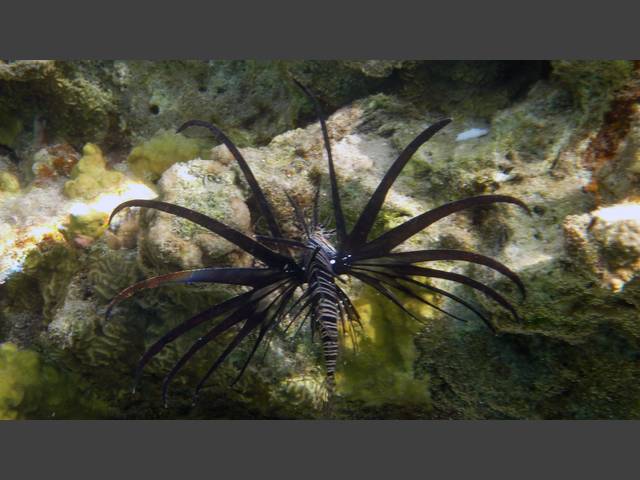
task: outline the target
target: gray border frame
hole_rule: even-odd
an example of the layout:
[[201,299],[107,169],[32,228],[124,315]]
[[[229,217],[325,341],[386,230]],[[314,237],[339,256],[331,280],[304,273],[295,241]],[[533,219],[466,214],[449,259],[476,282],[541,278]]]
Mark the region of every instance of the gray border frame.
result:
[[265,421],[259,422],[230,421],[204,422],[174,421],[164,422],[54,421],[48,422],[5,422],[0,424],[0,437],[2,441],[2,472],[18,472],[20,478],[47,476],[116,478],[154,478],[158,476],[175,478],[252,478],[376,478],[492,478],[537,478],[622,478],[625,470],[634,471],[639,422],[557,421],[536,422],[496,421],[476,422],[374,421],[344,422]]
[[140,59],[181,58],[259,58],[298,59],[375,58],[472,59],[639,58],[640,47],[636,39],[640,5],[624,0],[591,3],[556,0],[519,1],[515,0],[455,0],[447,2],[400,0],[386,2],[334,0],[310,1],[273,0],[262,2],[244,0],[200,2],[185,0],[178,2],[83,2],[64,0],[46,3],[23,0],[2,7],[0,35],[0,58],[117,58]]

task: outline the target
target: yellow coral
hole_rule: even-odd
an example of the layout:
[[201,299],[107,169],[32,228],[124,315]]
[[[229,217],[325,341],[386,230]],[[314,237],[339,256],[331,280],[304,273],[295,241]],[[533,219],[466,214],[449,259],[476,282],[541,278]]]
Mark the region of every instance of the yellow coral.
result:
[[125,179],[122,173],[106,169],[106,163],[99,147],[95,144],[87,143],[83,149],[83,156],[72,170],[71,175],[72,179],[65,183],[64,188],[64,194],[70,198],[81,198],[85,200],[90,200],[96,197],[103,191],[120,184]]
[[15,345],[8,343],[0,344],[0,419],[14,419],[19,418],[20,406],[24,399],[25,391],[34,385],[38,376],[39,364],[39,360],[36,352],[24,350],[19,351]]
[[14,193],[20,191],[20,185],[18,180],[16,176],[8,172],[0,172],[0,191],[9,192]]
[[89,200],[97,195],[100,188],[98,181],[93,177],[86,175],[81,175],[77,178],[66,182],[64,186],[64,194],[70,198],[81,198]]
[[156,181],[162,174],[166,170],[172,165],[177,162],[182,162],[192,160],[198,158],[205,152],[204,145],[200,140],[188,138],[182,135],[169,132],[161,132],[149,140],[135,147],[132,151],[127,160],[132,171],[138,176],[148,181]]
[[[363,327],[359,334],[357,329],[357,354],[351,341],[346,341],[342,364],[336,375],[339,391],[346,397],[353,400],[359,400],[368,405],[394,404],[401,405],[421,405],[424,409],[430,406],[430,395],[428,389],[428,378],[415,376],[413,364],[417,356],[414,340],[422,325],[402,312],[393,304],[366,288],[363,295],[354,303],[361,316]],[[403,303],[421,318],[428,318],[433,314],[425,305],[411,298]],[[349,340],[349,335],[343,332],[343,337]]]
[[94,144],[88,143],[83,148],[83,155],[76,166],[74,168],[71,175],[72,178],[76,178],[83,173],[98,173],[105,169],[106,165],[100,148]]

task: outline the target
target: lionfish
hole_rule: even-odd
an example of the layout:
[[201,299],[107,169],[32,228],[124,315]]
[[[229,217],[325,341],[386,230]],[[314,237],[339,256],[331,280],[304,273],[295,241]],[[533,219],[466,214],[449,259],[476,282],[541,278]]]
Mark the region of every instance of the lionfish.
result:
[[153,277],[130,286],[118,294],[107,307],[107,319],[115,305],[141,290],[171,284],[214,283],[246,286],[248,291],[216,304],[179,324],[151,345],[138,362],[134,384],[138,384],[144,368],[164,347],[182,335],[211,320],[218,319],[179,359],[163,379],[162,396],[166,407],[169,384],[188,361],[201,349],[224,333],[236,327],[235,335],[195,387],[194,400],[212,374],[242,341],[254,332],[255,338],[251,349],[234,382],[241,378],[260,345],[271,331],[288,319],[288,327],[301,317],[300,328],[309,318],[312,336],[317,332],[321,341],[329,399],[335,391],[335,375],[339,341],[338,322],[342,328],[361,325],[360,316],[343,288],[344,276],[350,276],[368,285],[417,321],[422,320],[405,307],[397,293],[417,300],[456,320],[465,320],[422,297],[418,292],[425,291],[446,297],[472,312],[495,333],[497,328],[478,307],[454,294],[415,278],[439,278],[474,288],[508,311],[519,322],[519,317],[514,307],[497,290],[464,275],[418,265],[434,261],[462,261],[486,266],[514,281],[524,298],[525,288],[517,274],[496,260],[477,253],[452,249],[439,249],[393,252],[394,248],[437,221],[466,209],[498,203],[513,203],[529,213],[528,207],[519,199],[504,195],[479,195],[451,202],[425,212],[371,240],[369,236],[389,190],[413,154],[434,135],[452,121],[447,118],[432,124],[418,135],[400,154],[388,170],[349,233],[345,221],[327,126],[320,104],[307,87],[294,80],[313,104],[320,123],[327,160],[335,230],[325,230],[319,221],[319,187],[316,191],[311,218],[307,221],[301,208],[287,192],[287,196],[305,237],[301,240],[285,237],[269,202],[240,151],[220,129],[208,122],[197,120],[186,121],[177,131],[179,133],[191,127],[204,127],[227,147],[237,162],[266,221],[270,235],[250,237],[206,215],[182,206],[155,200],[131,200],[118,205],[111,214],[109,222],[122,210],[131,207],[151,208],[187,219],[222,237],[253,256],[259,266],[251,268],[207,268],[181,271]]

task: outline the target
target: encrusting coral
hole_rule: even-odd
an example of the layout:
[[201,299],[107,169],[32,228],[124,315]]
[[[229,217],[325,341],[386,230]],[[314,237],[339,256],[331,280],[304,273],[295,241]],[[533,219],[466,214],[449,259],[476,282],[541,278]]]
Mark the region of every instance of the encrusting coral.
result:
[[14,175],[9,172],[4,171],[0,171],[0,192],[17,193],[20,189],[20,184],[18,178]]
[[167,131],[159,133],[150,139],[135,147],[131,152],[127,159],[131,171],[141,178],[153,182],[158,180],[164,171],[177,162],[182,162],[195,159],[206,153],[205,142],[197,139],[192,139]]
[[77,198],[85,200],[91,200],[95,198],[104,191],[117,186],[121,184],[124,179],[124,175],[118,171],[108,170],[101,149],[95,144],[88,143],[83,147],[82,156],[71,172],[71,180],[67,181],[64,186],[64,192],[66,196],[73,199]]

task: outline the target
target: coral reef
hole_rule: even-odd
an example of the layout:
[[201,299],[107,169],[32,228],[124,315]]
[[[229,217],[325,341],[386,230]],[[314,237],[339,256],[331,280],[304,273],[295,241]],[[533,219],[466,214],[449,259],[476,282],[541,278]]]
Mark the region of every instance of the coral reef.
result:
[[10,303],[22,310],[41,313],[45,322],[50,321],[59,303],[63,301],[70,279],[79,267],[79,261],[78,256],[74,250],[67,248],[65,244],[54,241],[45,240],[39,244],[37,249],[31,251],[27,256],[20,273],[11,277],[6,288],[14,291],[15,295],[9,295]]
[[[308,210],[318,184],[321,189],[321,217],[330,227],[329,193],[321,134],[310,107],[288,79],[292,76],[310,85],[326,108],[347,223],[351,225],[387,167],[417,132],[446,115],[455,120],[415,154],[387,197],[372,236],[436,205],[473,194],[498,193],[520,197],[532,206],[533,216],[518,215],[505,206],[474,210],[445,219],[411,240],[411,248],[462,248],[493,256],[520,274],[529,293],[520,305],[521,325],[476,293],[453,289],[491,312],[500,332],[495,336],[478,320],[445,301],[441,306],[469,319],[463,323],[447,320],[436,311],[422,308],[425,324],[414,322],[356,282],[346,287],[355,298],[364,323],[356,351],[347,331],[337,374],[339,391],[332,414],[338,418],[640,418],[640,323],[640,126],[637,63],[622,61],[478,62],[360,61],[310,62],[262,62],[21,61],[0,63],[0,122],[0,142],[17,155],[0,151],[0,418],[120,418],[321,418],[326,394],[316,360],[321,355],[306,326],[297,334],[279,329],[237,386],[229,387],[250,348],[250,342],[235,351],[193,408],[189,388],[226,344],[226,336],[198,355],[172,387],[169,410],[162,408],[159,389],[162,377],[201,331],[172,342],[148,367],[135,397],[129,392],[133,369],[141,353],[170,328],[239,289],[225,286],[169,286],[142,293],[120,305],[106,324],[102,314],[111,296],[133,281],[179,268],[251,264],[251,258],[220,238],[192,224],[158,212],[133,209],[120,213],[106,231],[106,216],[117,203],[132,198],[158,198],[200,211],[251,235],[267,231],[237,165],[224,146],[215,146],[207,132],[168,133],[192,117],[215,122],[239,144],[289,236],[298,230],[285,191]],[[495,287],[516,303],[517,293],[500,277],[482,267],[445,263],[434,265],[469,275]],[[433,285],[452,288],[441,279]]]

